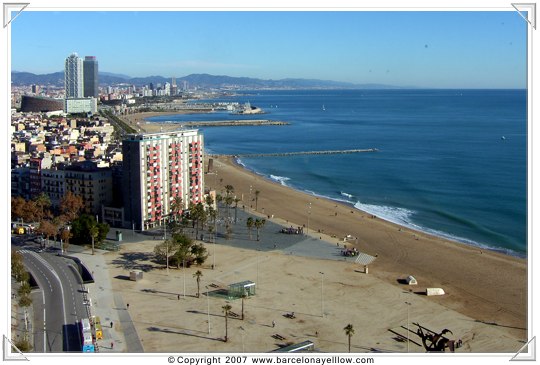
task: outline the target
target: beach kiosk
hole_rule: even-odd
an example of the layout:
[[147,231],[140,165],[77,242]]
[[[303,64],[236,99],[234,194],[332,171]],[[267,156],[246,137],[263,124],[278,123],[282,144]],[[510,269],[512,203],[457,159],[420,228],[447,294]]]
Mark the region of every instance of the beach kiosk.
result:
[[245,295],[247,296],[251,296],[255,295],[256,291],[256,284],[251,281],[242,281],[234,284],[230,284],[228,288],[228,295],[229,299],[236,299],[240,298]]
[[143,272],[140,270],[132,270],[130,273],[130,280],[133,281],[137,281],[142,279],[143,277]]

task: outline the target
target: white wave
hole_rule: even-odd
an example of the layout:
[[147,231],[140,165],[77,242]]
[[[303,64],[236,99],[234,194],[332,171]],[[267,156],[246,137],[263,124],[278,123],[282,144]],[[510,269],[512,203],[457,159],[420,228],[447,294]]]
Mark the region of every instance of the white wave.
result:
[[482,249],[500,252],[510,255],[519,257],[523,257],[524,255],[510,249],[499,248],[491,246],[452,234],[429,228],[414,223],[411,218],[415,213],[414,211],[403,208],[365,204],[358,202],[354,205],[355,208],[378,217],[384,220],[421,232],[471,246],[474,246]]
[[235,159],[237,164],[243,166],[245,168],[247,168],[243,161],[239,158],[237,158]]
[[343,192],[341,191],[340,193],[341,195],[346,197],[350,199],[354,198],[353,197],[353,195],[351,194],[347,194],[349,193]]
[[270,175],[270,178],[275,181],[279,182],[280,184],[284,186],[288,186],[286,182],[290,180],[290,178],[286,177],[278,176],[274,175]]
[[367,213],[374,215],[380,218],[400,225],[411,226],[413,225],[410,218],[415,212],[404,208],[366,204],[359,201],[353,206],[356,208]]

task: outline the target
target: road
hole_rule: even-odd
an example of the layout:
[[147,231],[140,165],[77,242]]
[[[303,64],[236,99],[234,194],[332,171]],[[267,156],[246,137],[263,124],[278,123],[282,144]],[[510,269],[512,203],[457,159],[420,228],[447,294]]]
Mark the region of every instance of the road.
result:
[[39,253],[25,248],[19,251],[23,256],[25,265],[36,281],[41,290],[41,301],[34,304],[35,316],[34,333],[34,343],[35,351],[48,352],[76,352],[81,351],[81,338],[78,327],[79,320],[87,316],[86,306],[83,302],[82,281],[75,268],[70,264],[70,260],[48,253]]

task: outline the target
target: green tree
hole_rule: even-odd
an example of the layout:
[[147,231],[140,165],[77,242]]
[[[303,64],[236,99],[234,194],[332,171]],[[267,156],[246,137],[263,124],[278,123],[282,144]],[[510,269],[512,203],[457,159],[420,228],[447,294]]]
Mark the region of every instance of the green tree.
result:
[[197,286],[197,298],[201,297],[200,296],[200,282],[201,278],[203,275],[201,271],[199,270],[197,270],[192,276],[196,278]]
[[345,328],[344,326],[345,335],[346,334],[348,338],[348,351],[350,354],[351,350],[351,337],[354,335],[355,331],[352,324],[348,324]]
[[21,307],[29,307],[32,303],[32,302],[31,298],[27,295],[24,295],[20,297],[18,302]]
[[234,198],[230,196],[226,196],[224,200],[227,207],[227,216],[229,219],[230,215],[230,208],[234,200]]
[[105,239],[108,233],[110,228],[107,224],[103,223],[98,223],[93,215],[85,214],[79,215],[79,217],[72,221],[71,229],[73,241],[79,244],[84,245],[92,245],[92,238],[91,231],[92,227],[97,227],[98,232],[96,236],[94,236],[94,244],[98,244],[102,243]]
[[183,202],[181,197],[180,196],[176,196],[171,204],[171,208],[170,209],[173,219],[175,222],[179,222],[181,220],[181,216],[183,208]]
[[246,226],[247,226],[250,238],[251,241],[252,239],[252,229],[254,226],[254,219],[252,217],[248,217],[246,221]]
[[265,219],[258,219],[258,218],[254,221],[254,225],[256,229],[257,233],[257,241],[261,240],[260,239],[260,234],[259,236],[260,230],[264,225],[265,225],[266,221]]
[[92,255],[94,255],[95,243],[95,241],[99,234],[99,229],[96,225],[89,227],[89,234],[91,238],[92,242]]
[[23,281],[17,291],[18,295],[22,297],[22,296],[29,295],[31,291],[31,289],[30,285],[28,281]]
[[19,251],[11,251],[11,274],[14,279],[22,285],[29,280],[29,275],[24,266],[23,262],[23,258]]
[[[171,265],[176,265],[179,269],[181,264],[185,263],[188,268],[192,264],[201,265],[205,262],[208,256],[207,250],[202,243],[197,243],[192,239],[186,235],[178,233],[174,233],[169,239],[155,246],[154,251],[157,260],[161,262],[166,262],[168,256]],[[167,248],[168,250],[168,255],[167,254]]]
[[232,308],[231,305],[227,304],[221,307],[225,315],[225,325],[226,329],[225,334],[225,342],[229,341],[228,340],[228,316]]
[[227,197],[234,192],[234,187],[231,185],[226,185],[225,187],[226,195]]

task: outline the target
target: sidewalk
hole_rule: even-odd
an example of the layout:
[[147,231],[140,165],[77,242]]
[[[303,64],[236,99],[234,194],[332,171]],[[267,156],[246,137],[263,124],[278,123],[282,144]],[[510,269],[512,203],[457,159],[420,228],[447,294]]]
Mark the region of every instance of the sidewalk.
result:
[[[97,341],[100,353],[111,352],[122,352],[135,353],[144,351],[133,325],[129,312],[124,304],[120,295],[114,293],[111,282],[108,269],[103,256],[106,251],[100,250],[95,250],[95,255],[92,255],[90,249],[83,252],[71,255],[79,258],[93,275],[95,283],[86,284],[86,288],[90,291],[88,295],[92,302],[91,311],[92,315],[100,317],[103,331],[103,339]],[[111,342],[115,344],[111,348]],[[109,326],[112,321],[113,327]]]

